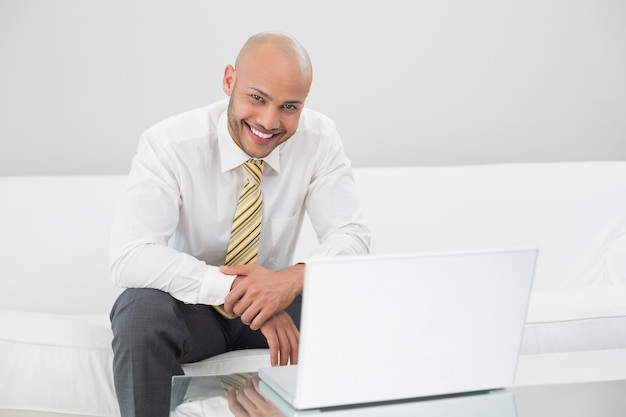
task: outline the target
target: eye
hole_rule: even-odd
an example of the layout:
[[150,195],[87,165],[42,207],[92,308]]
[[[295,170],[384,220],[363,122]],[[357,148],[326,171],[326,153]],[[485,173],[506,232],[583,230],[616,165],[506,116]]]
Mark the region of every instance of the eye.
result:
[[263,102],[265,100],[260,96],[255,94],[251,94],[250,97],[254,100],[259,102]]
[[292,104],[286,104],[282,107],[285,108],[286,110],[293,111],[297,111],[298,109],[298,107]]

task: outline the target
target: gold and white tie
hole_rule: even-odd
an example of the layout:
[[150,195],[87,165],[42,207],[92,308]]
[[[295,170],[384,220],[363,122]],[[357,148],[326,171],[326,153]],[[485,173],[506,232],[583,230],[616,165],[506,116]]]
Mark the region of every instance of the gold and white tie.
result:
[[242,165],[244,169],[248,179],[240,196],[238,201],[233,223],[230,240],[225,262],[226,265],[240,265],[254,263],[256,260],[260,235],[262,215],[262,197],[260,185],[264,164],[262,160],[254,160],[250,159]]
[[[256,160],[250,159],[242,165],[248,179],[240,195],[235,212],[228,249],[225,262],[226,265],[242,265],[256,262],[258,250],[258,244],[260,237],[262,214],[262,197],[260,185],[264,164],[263,160]],[[214,306],[218,312],[225,317],[230,319],[235,317],[229,315],[224,311],[223,306]]]

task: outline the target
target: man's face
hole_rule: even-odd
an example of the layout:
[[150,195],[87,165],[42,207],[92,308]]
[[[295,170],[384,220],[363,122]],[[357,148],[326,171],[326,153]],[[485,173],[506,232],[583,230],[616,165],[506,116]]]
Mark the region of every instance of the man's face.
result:
[[249,57],[235,69],[230,65],[226,68],[223,81],[224,92],[231,97],[228,109],[228,125],[231,136],[237,145],[250,156],[256,158],[263,158],[279,145],[287,140],[295,133],[311,82],[310,73],[304,72],[298,62],[286,58],[273,49],[261,47],[250,53]]

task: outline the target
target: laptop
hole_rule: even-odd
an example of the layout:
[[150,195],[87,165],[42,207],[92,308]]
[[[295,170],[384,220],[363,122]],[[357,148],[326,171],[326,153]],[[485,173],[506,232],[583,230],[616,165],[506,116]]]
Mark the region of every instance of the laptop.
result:
[[310,260],[306,263],[302,307],[298,365],[259,368],[259,376],[269,396],[275,394],[296,410],[305,410],[490,391],[510,387],[513,383],[531,289],[537,254],[537,249],[512,249],[468,252],[353,256]]

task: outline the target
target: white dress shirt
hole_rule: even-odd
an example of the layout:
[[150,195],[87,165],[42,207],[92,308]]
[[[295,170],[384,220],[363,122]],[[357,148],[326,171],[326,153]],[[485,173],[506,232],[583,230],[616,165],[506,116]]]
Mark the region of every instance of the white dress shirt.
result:
[[[227,99],[209,106],[197,109],[168,118],[142,133],[125,190],[117,208],[111,235],[110,257],[114,281],[121,287],[155,288],[167,292],[182,302],[221,305],[235,277],[219,273],[219,266],[224,264],[236,204],[246,179],[242,164],[250,157],[233,142],[227,127]],[[310,257],[368,253],[370,236],[357,196],[349,161],[344,154],[340,138],[332,120],[312,110],[303,109],[297,132],[266,157],[262,182],[263,216],[257,263],[271,270],[279,270],[292,264],[297,236],[306,209],[318,237],[319,245]]]

